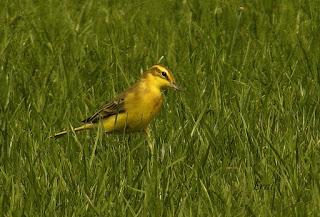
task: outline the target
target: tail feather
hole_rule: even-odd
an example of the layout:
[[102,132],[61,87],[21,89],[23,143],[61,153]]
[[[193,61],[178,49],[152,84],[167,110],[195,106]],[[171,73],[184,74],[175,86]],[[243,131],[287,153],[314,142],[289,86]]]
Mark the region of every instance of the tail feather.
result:
[[[77,132],[89,129],[94,128],[94,125],[92,124],[85,124],[81,126],[73,129],[74,132]],[[55,135],[50,136],[50,138],[59,138],[69,133],[69,132],[73,132],[71,131],[65,130],[60,132],[53,134]]]

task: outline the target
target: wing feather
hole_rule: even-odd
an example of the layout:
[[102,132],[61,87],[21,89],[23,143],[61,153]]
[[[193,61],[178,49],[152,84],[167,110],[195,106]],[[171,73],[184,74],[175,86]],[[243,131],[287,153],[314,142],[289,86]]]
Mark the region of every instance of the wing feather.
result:
[[96,123],[103,119],[110,117],[110,116],[119,114],[127,112],[125,109],[125,100],[128,94],[133,93],[139,88],[139,83],[137,83],[135,84],[119,95],[112,101],[106,104],[99,110],[91,116],[81,121],[81,122],[86,123]]
[[99,110],[91,116],[81,121],[81,122],[86,123],[96,123],[100,121],[102,119],[108,118],[110,116],[118,114],[123,113],[125,112],[124,101],[124,97],[120,97],[106,104]]

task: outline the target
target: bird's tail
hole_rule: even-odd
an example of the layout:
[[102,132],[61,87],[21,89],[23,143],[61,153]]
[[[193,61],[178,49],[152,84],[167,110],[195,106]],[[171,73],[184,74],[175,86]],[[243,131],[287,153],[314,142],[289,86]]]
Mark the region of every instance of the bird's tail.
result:
[[69,133],[70,132],[75,131],[73,132],[77,132],[93,128],[95,127],[95,125],[90,123],[91,124],[85,124],[79,127],[75,128],[71,131],[70,130],[66,130],[53,134],[55,135],[50,136],[50,138],[59,138]]

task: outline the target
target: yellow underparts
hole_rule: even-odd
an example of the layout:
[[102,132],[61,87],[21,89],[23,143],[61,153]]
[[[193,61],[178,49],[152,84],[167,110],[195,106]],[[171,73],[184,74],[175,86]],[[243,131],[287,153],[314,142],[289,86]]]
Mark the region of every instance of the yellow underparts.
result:
[[119,113],[121,114],[111,116],[101,121],[102,126],[105,132],[130,132],[141,131],[147,128],[147,127],[150,122],[160,110],[162,103],[162,96],[159,88],[146,86],[146,84],[142,82],[139,86],[139,91],[133,92],[128,94],[125,98],[125,113]]

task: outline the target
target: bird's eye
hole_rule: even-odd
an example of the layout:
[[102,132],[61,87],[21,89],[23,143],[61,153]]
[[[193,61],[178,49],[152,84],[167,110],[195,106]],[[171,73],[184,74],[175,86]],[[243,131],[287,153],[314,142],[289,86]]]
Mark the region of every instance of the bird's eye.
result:
[[163,77],[167,78],[167,73],[163,71],[161,74]]

